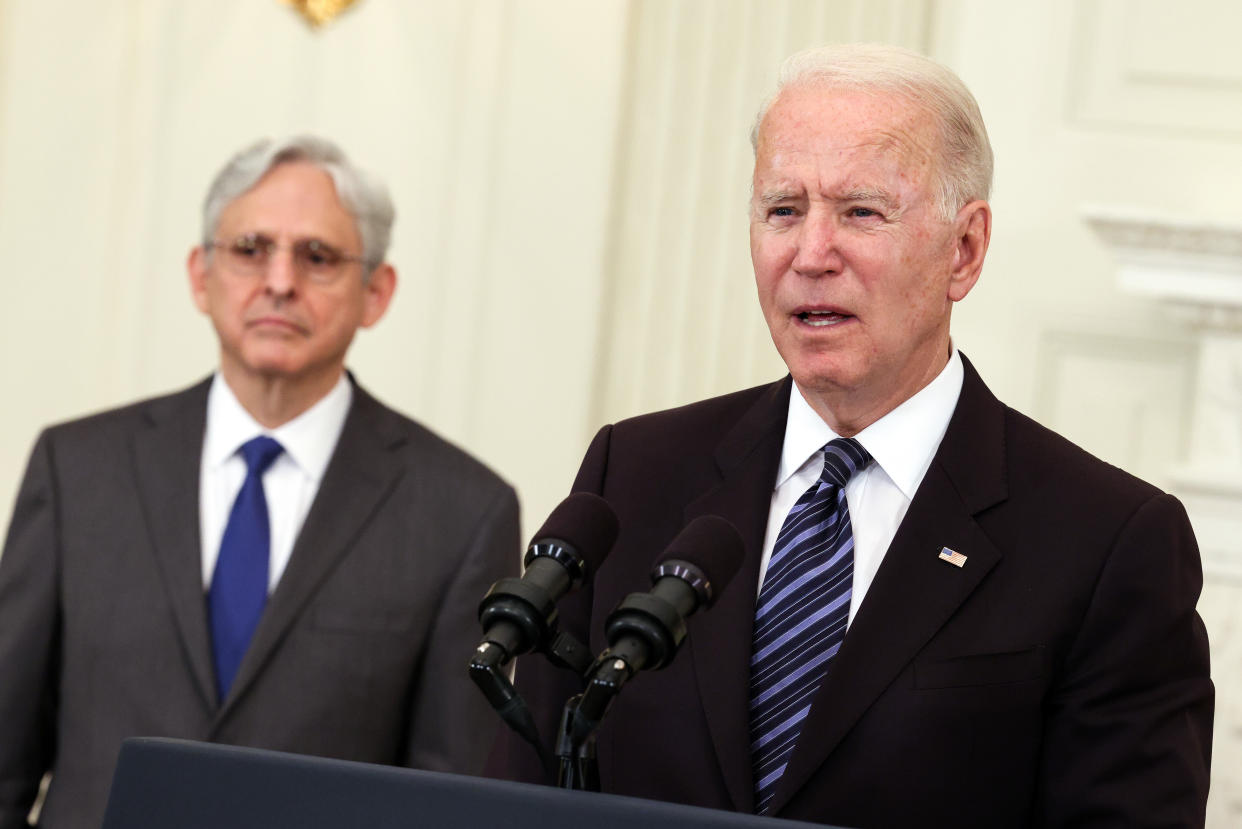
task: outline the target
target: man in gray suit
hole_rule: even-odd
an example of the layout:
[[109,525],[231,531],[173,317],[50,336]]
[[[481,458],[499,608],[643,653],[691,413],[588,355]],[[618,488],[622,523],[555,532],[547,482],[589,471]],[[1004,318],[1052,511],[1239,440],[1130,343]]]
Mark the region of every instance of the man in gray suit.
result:
[[465,664],[478,636],[474,607],[491,582],[517,570],[518,505],[514,491],[481,463],[373,399],[343,368],[354,332],[381,319],[396,288],[395,270],[384,261],[394,212],[385,188],[354,168],[335,145],[305,137],[253,146],[236,155],[214,180],[204,206],[204,239],[188,258],[193,301],[213,322],[220,344],[219,372],[190,389],[50,428],[38,438],[21,488],[0,565],[0,829],[24,826],[43,775],[52,773],[40,824],[51,828],[99,825],[120,741],[129,735],[170,736],[465,773],[478,772],[493,737],[494,717],[466,677]]

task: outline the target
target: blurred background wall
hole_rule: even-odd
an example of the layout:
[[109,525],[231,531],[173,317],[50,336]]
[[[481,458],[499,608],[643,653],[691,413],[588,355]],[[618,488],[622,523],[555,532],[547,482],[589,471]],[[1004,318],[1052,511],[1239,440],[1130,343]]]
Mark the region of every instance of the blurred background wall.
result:
[[747,247],[748,129],[782,56],[830,40],[884,40],[920,50],[954,67],[979,98],[997,156],[994,237],[983,280],[954,316],[955,338],[1000,397],[1103,457],[1184,497],[1200,534],[1208,580],[1201,608],[1211,632],[1219,700],[1210,824],[1224,828],[1242,819],[1242,534],[1242,300],[1242,7],[1232,0],[1050,0],[1044,3],[937,0],[364,0],[318,30],[279,0],[0,0],[0,385],[0,501],[7,515],[31,444],[42,425],[189,384],[212,371],[215,339],[188,299],[183,261],[199,234],[199,204],[211,176],[231,152],[260,136],[308,130],[328,135],[389,183],[399,210],[391,257],[402,279],[388,318],[358,339],[349,364],[369,390],[487,460],[520,489],[529,533],[565,493],[592,433],[604,422],[775,379],[783,373],[754,299]]

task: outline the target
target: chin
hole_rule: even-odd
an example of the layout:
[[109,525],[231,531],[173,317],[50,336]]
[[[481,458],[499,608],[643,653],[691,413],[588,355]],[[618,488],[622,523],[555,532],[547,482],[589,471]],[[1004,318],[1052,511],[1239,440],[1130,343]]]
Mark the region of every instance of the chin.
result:
[[305,369],[305,361],[293,354],[264,354],[252,355],[243,362],[245,369],[253,375],[273,378],[295,376]]
[[810,392],[841,392],[860,386],[867,375],[866,367],[853,360],[837,358],[826,358],[822,355],[814,359],[786,360],[793,378],[803,390]]

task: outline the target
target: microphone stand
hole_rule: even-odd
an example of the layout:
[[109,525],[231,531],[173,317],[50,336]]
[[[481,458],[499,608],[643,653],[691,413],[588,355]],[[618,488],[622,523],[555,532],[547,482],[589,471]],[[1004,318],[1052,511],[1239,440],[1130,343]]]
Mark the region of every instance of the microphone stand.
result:
[[[600,782],[596,751],[596,736],[602,721],[625,684],[637,671],[659,669],[669,664],[687,634],[686,618],[698,609],[712,606],[713,592],[710,570],[723,575],[717,585],[721,591],[740,566],[745,547],[735,527],[717,516],[700,516],[686,525],[665,551],[670,556],[658,564],[652,574],[653,587],[650,592],[628,594],[605,621],[605,634],[609,644],[585,674],[586,688],[565,703],[557,733],[558,786],[568,789],[600,791]],[[684,559],[677,555],[683,551],[690,554]]]
[[633,672],[626,660],[613,654],[610,648],[601,654],[590,670],[590,680],[584,692],[573,696],[565,703],[559,727],[556,753],[558,760],[557,784],[560,788],[596,792],[601,791],[596,752],[596,733],[616,697]]
[[[490,641],[484,641],[476,649],[469,666],[469,672],[472,679],[505,723],[524,740],[534,748],[549,779],[554,776],[554,763],[540,736],[535,722],[524,700],[516,690],[503,666],[508,660],[508,653],[504,648]],[[571,635],[561,630],[543,652],[555,666],[573,670],[578,675],[584,674],[590,664],[590,655],[586,648]],[[596,790],[598,790],[598,776],[596,775]]]
[[501,667],[506,655],[504,649],[490,642],[484,642],[477,647],[469,666],[469,675],[505,723],[537,751],[542,766],[550,778],[553,768],[552,761],[539,736],[537,726],[523,699],[513,686],[507,674]]

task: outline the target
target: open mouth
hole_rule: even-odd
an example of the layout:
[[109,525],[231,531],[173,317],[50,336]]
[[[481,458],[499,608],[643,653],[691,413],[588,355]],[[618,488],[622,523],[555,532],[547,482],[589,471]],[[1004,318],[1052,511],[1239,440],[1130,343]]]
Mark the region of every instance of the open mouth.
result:
[[804,311],[795,315],[801,322],[814,327],[828,327],[853,318],[852,315],[844,314],[832,311]]

